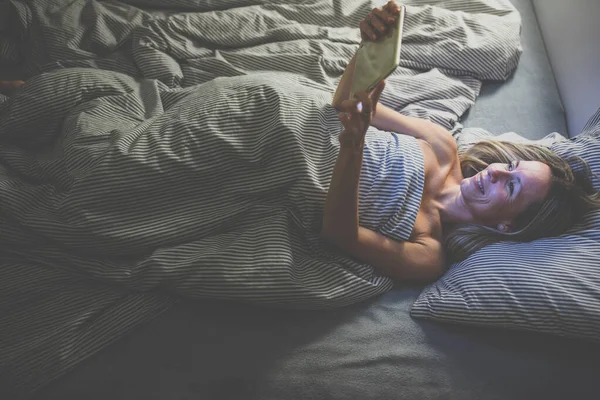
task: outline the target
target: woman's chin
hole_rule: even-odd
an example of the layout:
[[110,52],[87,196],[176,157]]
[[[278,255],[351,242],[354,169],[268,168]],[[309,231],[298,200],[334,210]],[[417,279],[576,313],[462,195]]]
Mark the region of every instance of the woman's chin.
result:
[[460,183],[460,190],[462,197],[467,198],[471,198],[473,194],[472,191],[471,184],[472,186],[471,178],[464,178]]

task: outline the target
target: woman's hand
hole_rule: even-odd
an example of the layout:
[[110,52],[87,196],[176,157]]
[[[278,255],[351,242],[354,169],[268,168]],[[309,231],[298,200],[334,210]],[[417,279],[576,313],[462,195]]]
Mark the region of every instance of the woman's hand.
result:
[[[392,30],[399,16],[400,10],[398,6],[394,1],[390,1],[382,8],[376,8],[371,11],[364,20],[360,21],[360,26],[361,36],[363,40],[380,40]],[[340,111],[342,102],[348,99],[350,92],[355,69],[356,54],[348,64],[338,84],[332,100],[332,106]]]
[[376,41],[380,40],[388,34],[393,27],[394,24],[399,15],[399,6],[392,0],[387,3],[383,8],[374,8],[360,23],[361,38],[365,41]]
[[374,115],[381,94],[385,86],[385,82],[381,81],[370,93],[364,92],[360,92],[355,94],[356,99],[348,100],[343,101],[338,109],[340,111],[338,117],[344,128],[339,136],[339,140],[342,147],[349,147],[357,151],[363,149],[365,135]]

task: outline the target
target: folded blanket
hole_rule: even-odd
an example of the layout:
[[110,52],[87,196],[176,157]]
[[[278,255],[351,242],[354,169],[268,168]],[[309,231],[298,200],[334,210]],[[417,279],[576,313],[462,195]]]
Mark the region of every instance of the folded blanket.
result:
[[[27,395],[135,326],[169,307],[179,295],[195,297],[207,296],[307,308],[340,306],[372,297],[392,287],[390,281],[374,274],[372,268],[324,247],[316,234],[340,127],[328,103],[335,85],[359,41],[358,22],[375,4],[369,1],[289,1],[133,0],[121,3],[10,0],[0,5],[0,61],[19,64],[27,83],[17,98],[0,98],[0,234],[3,250],[0,265],[4,283],[0,295],[6,310],[0,318],[0,352],[0,387],[12,398]],[[476,99],[482,79],[503,79],[514,69],[520,55],[518,14],[507,0],[460,2],[409,2],[401,67],[389,78],[382,102],[408,115],[428,118],[452,130],[459,130],[458,119]],[[398,239],[407,239],[419,194],[418,156],[413,140],[373,130],[369,135],[373,158],[373,166],[395,165],[387,182],[381,178],[383,168],[373,167],[361,189],[361,214],[371,227]],[[409,177],[397,203],[381,202],[366,189],[374,184],[376,195],[399,176]]]

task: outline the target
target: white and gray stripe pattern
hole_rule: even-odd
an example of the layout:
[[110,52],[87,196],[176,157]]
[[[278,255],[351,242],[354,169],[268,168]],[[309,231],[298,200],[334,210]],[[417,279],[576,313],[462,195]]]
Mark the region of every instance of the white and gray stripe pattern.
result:
[[[463,262],[453,265],[444,277],[424,290],[413,306],[411,312],[413,316],[447,322],[530,330],[597,341],[600,337],[600,210],[589,213],[578,225],[559,237],[547,238],[528,243],[500,243],[484,248]],[[594,173],[600,177],[600,108],[586,125],[581,134],[570,140],[558,140],[554,136],[540,142],[567,159],[571,156],[578,156],[587,161]],[[466,128],[461,135],[465,140],[489,136],[481,131],[470,132]],[[600,190],[600,181],[596,178],[593,182],[596,190]],[[515,135],[501,139],[520,140]],[[577,167],[581,164],[575,162],[572,166]]]
[[[376,3],[359,0],[332,2],[328,0],[294,1],[131,0],[127,3],[45,0],[35,2],[10,0],[3,37],[10,37],[21,51],[22,78],[29,78],[18,96],[0,103],[0,235],[2,242],[3,303],[7,310],[0,324],[0,360],[0,386],[13,398],[24,396],[65,371],[135,325],[162,311],[180,297],[234,299],[276,306],[311,308],[338,307],[375,296],[391,288],[391,280],[376,275],[372,268],[327,248],[318,237],[322,209],[337,151],[337,136],[340,130],[335,111],[327,105],[341,73],[359,41],[358,22]],[[483,78],[503,79],[519,58],[519,16],[509,2],[497,0],[491,8],[483,1],[449,1],[411,9],[406,32],[403,65],[391,76],[382,101],[406,114],[430,119],[450,129],[456,129],[458,118],[475,102]],[[397,240],[408,240],[419,205],[423,185],[422,156],[414,139],[373,130],[369,133],[360,193],[360,223]]]
[[[267,74],[218,79],[202,84],[177,101],[160,101],[160,95],[140,97],[160,86],[125,88],[126,76],[119,81],[109,80],[112,74],[83,69],[67,69],[35,76],[7,106],[8,115],[34,114],[32,118],[0,121],[0,135],[26,144],[0,149],[0,155],[5,167],[19,176],[4,176],[0,196],[5,214],[11,217],[0,228],[0,234],[10,246],[22,243],[19,228],[35,233],[22,257],[35,258],[99,278],[144,290],[160,287],[188,297],[220,297],[304,307],[339,306],[362,300],[389,288],[390,280],[374,276],[371,267],[329,253],[318,236],[326,192],[337,153],[337,136],[340,129],[335,110],[327,105],[331,93],[310,87],[311,83],[294,75],[279,74],[276,83]],[[408,240],[420,204],[423,181],[423,158],[415,139],[373,130],[366,144],[360,194],[361,224],[398,240]],[[50,138],[61,145],[41,159],[29,146],[50,146]],[[37,141],[25,139],[35,126],[45,122]],[[51,88],[58,84],[70,90],[53,95]],[[99,97],[84,99],[92,86]],[[37,101],[53,103],[47,108],[35,107]]]

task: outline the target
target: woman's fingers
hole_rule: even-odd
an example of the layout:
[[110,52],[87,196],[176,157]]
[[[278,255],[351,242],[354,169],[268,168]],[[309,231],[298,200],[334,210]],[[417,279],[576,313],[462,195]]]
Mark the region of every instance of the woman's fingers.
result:
[[388,11],[381,8],[374,8],[360,24],[361,36],[363,40],[370,40],[374,41],[378,40],[389,32],[391,24],[395,21],[396,17]]
[[359,24],[361,33],[361,38],[364,40],[369,40],[373,41],[377,39],[377,37],[378,37],[370,23],[369,23],[367,19],[363,19]]
[[[383,29],[387,32],[396,18],[395,16],[391,14],[387,11],[383,9],[376,9],[372,12],[377,16],[377,21],[376,21],[379,25],[381,29],[382,24],[383,25]],[[372,19],[375,20],[375,18]]]
[[367,114],[372,112],[379,99],[382,92],[385,87],[385,81],[380,81],[377,85],[370,93],[363,91],[355,93],[355,98],[342,101],[336,109],[341,113]]
[[348,99],[350,100],[345,100],[341,102],[340,106],[338,107],[338,111],[344,112],[347,113],[355,113],[360,112],[358,102],[360,101],[353,99]]
[[396,2],[392,0],[390,0],[383,8],[386,12],[393,16],[397,16],[399,14],[400,8]]
[[338,118],[344,127],[347,135],[357,135],[357,137],[362,137],[365,133],[370,123],[371,117],[370,111],[371,109],[371,101],[365,91],[357,95],[358,98],[354,100],[347,100],[341,103],[340,107],[338,109]]
[[338,112],[338,118],[344,127],[346,127],[351,119],[351,114],[347,113],[340,112],[339,114]]
[[394,1],[390,1],[382,8],[374,8],[360,23],[361,38],[364,40],[370,40],[375,41],[380,39],[388,33],[392,24],[395,22],[400,10],[399,6]]
[[371,24],[372,29],[376,34],[378,38],[385,35],[389,29],[389,23],[387,20],[387,13],[380,9],[374,9],[369,20],[370,26]]
[[364,92],[359,92],[355,94],[359,101],[357,106],[362,114],[370,114],[372,111],[372,101],[368,93],[363,91]]

